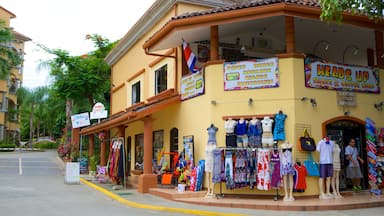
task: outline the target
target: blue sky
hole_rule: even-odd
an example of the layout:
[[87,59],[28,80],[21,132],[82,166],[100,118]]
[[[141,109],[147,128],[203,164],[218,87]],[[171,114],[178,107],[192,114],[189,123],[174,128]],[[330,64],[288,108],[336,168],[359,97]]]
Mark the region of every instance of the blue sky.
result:
[[25,58],[24,67],[23,86],[27,88],[33,88],[49,84],[49,72],[43,69],[39,69],[40,62],[48,60],[51,57],[39,49],[34,42],[42,44],[50,48],[60,48],[68,51],[73,55],[80,55],[93,50],[93,46],[92,42],[84,39],[86,34],[99,34],[113,41],[121,38],[129,29],[145,12],[156,0],[142,0],[138,1],[118,0],[50,0],[35,0],[31,1],[21,0],[2,0],[0,3],[1,6],[17,16],[11,20],[11,26],[17,31],[31,38],[33,42],[27,42],[25,50],[26,54]]

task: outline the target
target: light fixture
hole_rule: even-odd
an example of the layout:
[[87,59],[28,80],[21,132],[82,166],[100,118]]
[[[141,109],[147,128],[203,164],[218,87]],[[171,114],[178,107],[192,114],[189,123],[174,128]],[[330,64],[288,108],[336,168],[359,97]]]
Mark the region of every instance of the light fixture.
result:
[[308,97],[303,97],[299,100],[303,101],[307,101],[308,99]]
[[383,111],[384,101],[374,104],[374,108],[378,111]]
[[244,45],[243,44],[240,50],[240,53],[245,53],[246,49]]
[[349,111],[345,111],[344,114],[345,116],[349,116],[350,114],[350,112]]
[[342,63],[345,63],[345,56],[348,50],[351,49],[352,49],[352,53],[355,57],[359,52],[359,48],[355,45],[351,44],[353,45],[349,45],[344,49],[342,59]]
[[330,44],[330,42],[326,40],[321,40],[316,43],[315,44],[313,49],[313,53],[311,54],[316,55],[317,48],[321,45],[324,45],[324,51],[328,51]]
[[312,99],[311,97],[310,102],[312,105],[312,107],[316,107],[317,105],[317,103],[315,99],[313,97]]
[[251,98],[249,98],[248,103],[249,106],[252,106],[253,102],[253,99]]
[[217,105],[217,101],[215,100],[211,100],[211,104],[213,105]]

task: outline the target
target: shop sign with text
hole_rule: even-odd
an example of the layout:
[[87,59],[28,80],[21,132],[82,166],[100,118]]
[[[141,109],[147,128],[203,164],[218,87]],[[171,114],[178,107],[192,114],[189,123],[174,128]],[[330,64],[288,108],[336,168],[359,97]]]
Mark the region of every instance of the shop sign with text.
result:
[[184,100],[189,99],[195,97],[204,93],[204,80],[203,71],[200,71],[200,72],[192,74],[188,76],[183,77],[181,80],[181,99]]
[[317,88],[337,90],[358,92],[375,93],[380,94],[379,75],[379,70],[367,67],[336,64],[329,63],[324,61],[314,60],[306,57],[305,62],[305,83],[306,87],[313,88]]
[[278,62],[278,58],[270,58],[266,59],[261,59],[245,61],[231,62],[224,62],[224,90],[239,90],[261,88],[273,88],[279,86],[279,77]]

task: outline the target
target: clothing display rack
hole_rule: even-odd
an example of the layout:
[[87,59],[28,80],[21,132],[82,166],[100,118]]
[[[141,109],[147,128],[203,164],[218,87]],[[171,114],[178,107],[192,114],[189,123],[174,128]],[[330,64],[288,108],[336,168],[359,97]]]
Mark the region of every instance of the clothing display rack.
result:
[[[225,160],[225,158],[226,152],[230,152],[240,150],[248,150],[252,152],[256,152],[260,149],[267,149],[271,151],[272,153],[272,151],[277,149],[277,144],[275,144],[274,147],[270,148],[271,147],[266,148],[260,147],[217,147],[216,151],[218,150],[223,151],[224,158],[224,162]],[[222,184],[226,182],[222,176],[220,182],[216,182],[212,183],[215,184],[219,183],[220,185],[220,190],[219,194],[215,194],[216,198],[223,198],[225,194],[223,193]],[[277,201],[279,196],[279,190],[277,187],[275,190],[276,192],[273,198],[274,201]],[[256,185],[256,179],[254,179],[254,182],[250,183],[251,188],[253,189],[254,186],[257,188]],[[256,173],[252,174],[257,178],[257,174],[257,170],[254,170]],[[225,162],[224,163],[224,168],[225,166]],[[225,176],[225,172],[224,170],[224,174]],[[255,185],[251,185],[251,184],[255,184]],[[234,188],[232,189],[236,189],[238,188]],[[219,166],[218,164],[215,165]],[[219,165],[222,166],[222,164]]]

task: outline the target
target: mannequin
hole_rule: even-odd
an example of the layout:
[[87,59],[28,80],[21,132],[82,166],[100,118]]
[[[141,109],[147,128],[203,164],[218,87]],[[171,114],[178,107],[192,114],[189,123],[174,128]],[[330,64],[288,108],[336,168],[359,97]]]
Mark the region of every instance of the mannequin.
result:
[[237,147],[236,140],[236,134],[234,133],[237,122],[231,118],[229,118],[225,121],[224,126],[226,133],[226,147]]
[[212,181],[213,161],[213,153],[217,146],[216,145],[216,134],[218,130],[219,129],[213,125],[215,124],[211,124],[210,127],[207,128],[208,136],[208,140],[207,145],[205,151],[206,155],[205,162],[205,171],[207,175],[208,179],[208,191],[206,196],[208,197],[212,197],[213,195],[213,185]]
[[286,201],[294,201],[293,192],[293,179],[294,171],[292,159],[292,146],[293,145],[288,142],[281,144],[280,161],[280,168],[281,176],[283,177],[284,189],[285,195],[283,200]]
[[343,198],[340,193],[339,188],[339,174],[341,169],[340,160],[340,154],[341,150],[338,144],[333,141],[330,141],[334,143],[333,160],[333,176],[331,180],[331,184],[333,192],[333,196],[336,198]]
[[274,139],[273,141],[272,129],[272,125],[274,121],[274,120],[267,116],[262,119],[264,120],[261,120],[263,130],[262,139],[262,143],[263,147],[273,147]]
[[252,117],[252,118],[249,122],[248,131],[247,133],[249,138],[248,145],[251,147],[259,147],[261,144],[261,134],[262,130],[261,123],[256,117]]
[[243,118],[240,118],[236,125],[236,134],[237,138],[236,143],[237,143],[237,147],[248,147],[248,143],[247,126],[248,122]]
[[[331,179],[333,175],[333,159],[334,143],[330,141],[328,137],[326,137],[319,141],[317,145],[316,149],[320,154],[320,168],[319,189],[319,199],[329,199],[333,198],[332,194],[330,192],[330,187]],[[325,191],[324,188],[324,179],[325,181]]]

